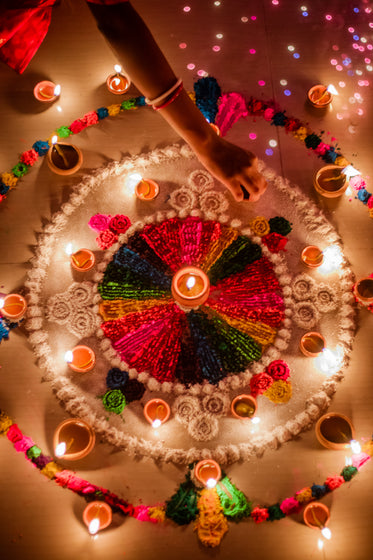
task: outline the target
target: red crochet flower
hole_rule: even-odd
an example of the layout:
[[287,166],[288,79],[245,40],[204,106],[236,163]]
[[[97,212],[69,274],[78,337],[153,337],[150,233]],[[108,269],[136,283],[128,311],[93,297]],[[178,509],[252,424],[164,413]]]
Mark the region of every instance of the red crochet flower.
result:
[[112,218],[111,219],[108,226],[111,231],[118,235],[127,231],[127,230],[131,224],[131,223],[128,217],[124,215],[117,214]]
[[98,117],[97,113],[94,111],[90,111],[82,117],[81,121],[86,125],[84,126],[91,126],[97,124],[99,120]]
[[38,160],[39,156],[39,154],[33,149],[31,149],[27,151],[22,153],[21,158],[21,162],[27,165],[32,166]]
[[277,232],[272,232],[263,237],[262,236],[262,241],[268,248],[272,253],[277,253],[282,250],[284,250],[285,247],[288,241],[288,239],[280,234],[276,233]]
[[340,486],[345,482],[343,477],[338,475],[334,476],[332,476],[327,478],[325,482],[325,486],[327,486],[330,491],[332,491],[336,489]]
[[286,117],[285,120],[285,126],[284,126],[286,131],[291,132],[296,130],[301,127],[301,123],[298,119],[291,117]]
[[23,439],[23,435],[17,424],[12,424],[9,428],[7,432],[7,438],[13,443],[15,443]]
[[282,360],[277,360],[272,362],[267,366],[266,371],[273,379],[278,380],[287,380],[290,374],[290,369],[286,362]]
[[4,195],[0,194],[0,203],[7,198],[6,195]]
[[250,385],[251,395],[254,397],[265,392],[272,384],[274,381],[272,377],[265,372],[253,375],[250,381]]
[[17,452],[25,452],[29,449],[34,445],[35,445],[32,439],[28,437],[24,436],[23,435],[22,439],[14,443],[14,447]]
[[76,119],[69,127],[69,128],[73,134],[77,134],[83,130],[85,127],[86,129],[87,124],[80,119]]
[[268,519],[269,515],[267,508],[263,508],[256,507],[252,510],[251,515],[251,516],[256,524],[260,523]]
[[99,234],[96,238],[96,241],[100,249],[105,250],[109,248],[118,240],[118,236],[113,232],[109,229],[99,232]]
[[247,107],[250,113],[256,115],[262,115],[267,107],[260,101],[255,99],[250,99]]
[[298,513],[302,508],[302,505],[293,497],[289,497],[291,498],[287,498],[280,504],[280,508],[285,515],[290,515],[294,513]]
[[265,109],[263,116],[266,121],[271,121],[275,113],[274,109],[272,108],[269,108]]

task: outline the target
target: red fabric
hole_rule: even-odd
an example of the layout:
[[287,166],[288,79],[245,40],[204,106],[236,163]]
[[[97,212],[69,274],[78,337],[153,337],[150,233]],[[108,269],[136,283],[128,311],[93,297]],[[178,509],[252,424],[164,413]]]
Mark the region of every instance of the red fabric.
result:
[[[58,0],[11,0],[1,1],[0,12],[0,59],[21,74],[26,68],[37,51],[45,37],[50,25],[52,8]],[[129,0],[86,0],[90,3],[105,5],[112,5],[126,2]]]

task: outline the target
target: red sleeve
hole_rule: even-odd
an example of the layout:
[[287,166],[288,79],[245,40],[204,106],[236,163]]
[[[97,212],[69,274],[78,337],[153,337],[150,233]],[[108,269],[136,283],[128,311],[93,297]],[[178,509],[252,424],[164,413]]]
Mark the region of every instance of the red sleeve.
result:
[[130,0],[87,0],[88,3],[103,5],[113,5],[123,3],[128,1]]

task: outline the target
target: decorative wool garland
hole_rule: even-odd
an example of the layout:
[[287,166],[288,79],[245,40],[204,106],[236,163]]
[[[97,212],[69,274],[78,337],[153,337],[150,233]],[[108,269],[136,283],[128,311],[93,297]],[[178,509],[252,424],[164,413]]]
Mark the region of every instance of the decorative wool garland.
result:
[[314,484],[295,493],[295,495],[268,507],[257,506],[253,509],[242,492],[238,490],[224,472],[215,489],[201,489],[195,486],[191,478],[191,470],[194,465],[189,466],[185,482],[180,485],[177,491],[164,505],[148,506],[135,506],[106,489],[97,486],[79,477],[73,472],[58,465],[51,457],[44,455],[30,437],[24,436],[20,429],[4,411],[0,410],[0,435],[6,435],[16,451],[24,453],[26,459],[32,463],[47,478],[55,481],[58,485],[69,489],[85,498],[86,501],[100,500],[106,502],[114,512],[126,516],[130,516],[142,521],[157,523],[165,521],[165,516],[180,525],[188,524],[197,518],[196,528],[201,542],[207,546],[216,547],[228,529],[227,519],[232,519],[236,522],[252,518],[256,524],[265,521],[274,521],[300,511],[305,504],[313,500],[317,500],[339,487],[345,482],[349,482],[370,459],[373,454],[373,441],[367,442],[363,447],[363,452],[352,456],[352,465],[344,467],[339,475],[328,476],[322,485]]
[[[215,78],[209,77],[198,80],[194,85],[195,95],[194,100],[197,106],[212,124],[216,121],[223,135],[228,131],[239,118],[248,116],[262,116],[273,125],[283,127],[297,139],[303,141],[308,149],[312,149],[315,153],[327,163],[332,163],[345,167],[351,163],[340,153],[340,148],[323,142],[322,137],[314,133],[303,123],[299,119],[285,115],[286,111],[280,111],[277,103],[273,100],[265,101],[256,99],[251,96],[247,102],[239,93],[232,93],[221,95],[221,89]],[[124,100],[121,104],[115,104],[92,111],[75,121],[68,127],[62,126],[55,131],[59,138],[64,138],[77,133],[109,116],[115,116],[122,111],[135,109],[146,105],[144,96]],[[0,180],[0,203],[5,199],[8,191],[16,186],[19,179],[28,172],[37,160],[48,152],[51,140],[34,142],[32,149],[21,154],[19,163],[14,166],[11,171],[3,173]],[[373,194],[366,190],[366,184],[362,176],[351,177],[350,184],[357,194],[356,198],[368,207],[370,215],[373,219]],[[183,196],[190,197],[186,190]]]
[[20,161],[8,172],[2,173],[0,180],[0,203],[5,199],[8,191],[16,187],[19,179],[29,172],[31,168],[41,156],[45,156],[48,152],[52,144],[52,140],[53,136],[57,136],[58,140],[66,138],[73,134],[77,134],[88,127],[97,124],[102,120],[110,116],[115,116],[126,110],[133,110],[146,105],[144,96],[137,96],[139,97],[126,99],[120,104],[114,104],[107,107],[101,107],[95,111],[92,111],[86,114],[81,118],[74,121],[69,127],[63,126],[56,129],[50,136],[47,141],[38,140],[33,145],[31,149],[22,153],[20,157]]
[[[187,450],[167,448],[160,443],[156,444],[123,433],[92,411],[69,379],[61,377],[55,367],[48,341],[48,334],[43,327],[43,281],[53,253],[54,235],[66,227],[69,217],[84,203],[87,196],[103,181],[148,164],[160,165],[175,161],[182,157],[189,159],[196,157],[187,146],[174,146],[160,150],[156,150],[145,157],[137,156],[120,163],[113,163],[96,172],[94,176],[85,177],[81,183],[75,187],[69,201],[62,206],[61,211],[55,214],[40,236],[33,267],[25,284],[30,291],[28,299],[30,313],[26,326],[30,333],[30,341],[38,358],[38,364],[44,371],[44,379],[49,380],[57,397],[71,414],[79,416],[91,424],[99,435],[115,446],[125,450],[131,456],[148,456],[154,459],[177,464],[186,464],[206,457],[206,452],[193,447]],[[328,406],[339,381],[343,378],[343,369],[349,361],[355,327],[354,299],[352,295],[352,274],[345,259],[340,277],[340,286],[343,292],[338,332],[338,336],[345,355],[339,371],[324,381],[318,391],[307,400],[305,410],[271,432],[251,439],[248,443],[220,445],[210,451],[210,455],[222,465],[230,464],[239,460],[247,461],[256,456],[260,457],[267,448],[276,448],[309,427]],[[298,188],[268,169],[260,161],[259,166],[267,180],[285,196],[289,199],[307,229],[323,236],[326,243],[337,243],[340,247],[340,239],[322,213]],[[272,254],[263,245],[263,253],[273,261],[277,276],[284,287],[284,292],[290,296],[289,277],[284,259],[280,254]],[[268,360],[252,372],[257,374],[264,369],[269,362],[280,357],[277,344],[289,338],[292,311],[288,311],[280,337],[268,351]],[[180,384],[172,385],[168,383],[160,384],[150,382],[148,374],[140,374],[139,381],[149,385],[150,390],[172,391],[177,395],[185,392],[185,387]],[[102,350],[112,366],[127,369],[127,365],[118,360],[115,353],[102,339]],[[177,216],[174,210],[146,217],[146,224]],[[100,281],[102,272],[114,253],[119,249],[118,245],[110,248],[105,256],[108,262],[99,263],[96,281]],[[123,236],[121,243],[125,242],[128,236],[144,228],[144,222],[135,222]],[[195,386],[190,394],[206,394],[207,386]],[[242,374],[242,383],[247,384],[252,376],[250,372]],[[223,392],[229,388],[222,381],[218,386]],[[239,220],[232,220],[231,227],[240,227]],[[192,210],[192,215],[203,216],[199,210]],[[253,235],[248,228],[241,233]],[[136,372],[129,370],[130,376],[137,376]],[[238,390],[239,382],[231,387]],[[256,242],[261,239],[253,237]]]

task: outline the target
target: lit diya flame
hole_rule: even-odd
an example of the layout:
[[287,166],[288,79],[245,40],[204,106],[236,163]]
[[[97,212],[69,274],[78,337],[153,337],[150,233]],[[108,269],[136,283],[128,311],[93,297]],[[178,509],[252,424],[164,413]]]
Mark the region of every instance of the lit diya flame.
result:
[[331,84],[327,86],[327,87],[323,93],[319,98],[313,100],[314,103],[318,103],[323,100],[323,99],[328,93],[332,95],[339,95],[338,92],[335,87]]
[[328,348],[324,348],[320,354],[314,359],[314,363],[317,368],[323,373],[327,375],[331,375],[336,373],[340,368],[342,364],[344,355],[342,347],[338,346],[334,351]]
[[327,247],[323,251],[323,261],[318,270],[322,273],[327,274],[339,270],[342,264],[344,259],[341,248],[337,245],[332,245]]

